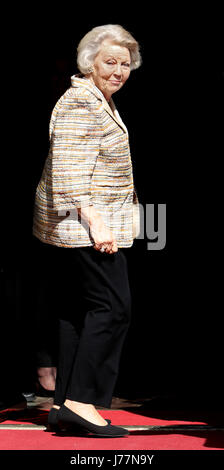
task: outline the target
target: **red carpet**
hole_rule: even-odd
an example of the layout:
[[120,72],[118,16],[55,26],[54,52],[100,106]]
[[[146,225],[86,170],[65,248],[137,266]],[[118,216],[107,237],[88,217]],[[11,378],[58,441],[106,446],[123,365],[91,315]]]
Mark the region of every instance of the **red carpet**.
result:
[[0,449],[3,450],[92,450],[136,450],[219,450],[223,450],[223,432],[214,431],[208,432],[204,431],[198,432],[187,432],[163,434],[155,433],[152,434],[148,431],[131,431],[129,436],[122,438],[110,438],[80,437],[61,435],[59,436],[53,433],[36,430],[0,430]]
[[[171,418],[172,412],[167,414],[163,411],[148,410],[141,415],[141,411],[136,410],[131,412],[123,410],[98,410],[103,417],[111,419],[113,424],[126,426],[130,425],[167,426],[190,426],[192,430],[186,429],[158,429],[130,430],[130,435],[123,438],[77,437],[71,435],[51,433],[39,429],[21,430],[0,430],[0,450],[99,450],[103,449],[108,450],[200,450],[224,450],[224,432],[220,430],[214,429],[214,422],[209,424],[213,429],[197,429],[197,425],[209,425],[205,420],[199,420],[190,418],[186,420],[187,413],[174,414],[175,418]],[[4,412],[0,413],[0,425],[12,424],[45,425],[48,413],[47,410],[27,409],[28,410]],[[180,415],[184,415],[185,419]]]
[[[186,424],[187,425],[193,424],[194,425],[203,425],[207,423],[204,421],[197,421],[178,419],[161,419],[156,417],[150,416],[141,415],[136,412],[131,412],[123,410],[99,410],[99,413],[105,418],[112,419],[112,424],[117,425],[146,425],[150,426],[155,425],[159,426],[182,425]],[[0,413],[0,424],[34,424],[45,425],[47,420],[48,410],[35,410],[30,409],[25,411],[19,411]],[[149,414],[154,414],[154,411]]]

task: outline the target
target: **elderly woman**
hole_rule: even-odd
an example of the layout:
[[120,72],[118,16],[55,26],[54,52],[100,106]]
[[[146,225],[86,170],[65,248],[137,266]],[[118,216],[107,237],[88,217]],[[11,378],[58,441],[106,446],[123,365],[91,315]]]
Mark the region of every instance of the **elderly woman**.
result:
[[[34,214],[33,235],[54,250],[53,255],[58,265],[58,275],[63,277],[66,270],[74,271],[74,292],[69,292],[74,310],[69,318],[61,312],[59,359],[54,404],[48,416],[48,422],[51,426],[63,423],[102,436],[118,437],[127,435],[129,431],[113,425],[98,413],[96,406],[110,407],[118,373],[122,348],[130,322],[131,304],[125,248],[131,247],[136,236],[134,215],[139,203],[134,189],[132,167],[127,130],[119,115],[111,96],[123,87],[132,70],[140,67],[141,59],[138,44],[129,32],[119,25],[107,25],[94,28],[84,36],[78,46],[77,63],[81,73],[71,77],[71,86],[58,101],[52,113],[50,125],[50,149],[36,193]],[[83,314],[82,329],[77,328],[77,307],[81,303]]]

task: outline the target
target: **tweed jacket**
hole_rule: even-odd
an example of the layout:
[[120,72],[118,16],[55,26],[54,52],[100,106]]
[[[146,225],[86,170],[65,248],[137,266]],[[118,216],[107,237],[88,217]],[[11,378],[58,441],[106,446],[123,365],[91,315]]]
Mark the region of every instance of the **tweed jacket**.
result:
[[88,227],[78,214],[76,208],[93,205],[116,237],[118,247],[131,247],[135,235],[133,231],[133,203],[138,205],[138,200],[134,187],[132,165],[129,146],[128,132],[120,117],[112,99],[108,103],[99,89],[81,74],[71,76],[71,85],[56,103],[51,116],[49,132],[50,136],[50,142],[49,151],[35,195],[33,222],[33,234],[42,242],[68,248],[77,247],[92,246],[94,242],[90,235]]

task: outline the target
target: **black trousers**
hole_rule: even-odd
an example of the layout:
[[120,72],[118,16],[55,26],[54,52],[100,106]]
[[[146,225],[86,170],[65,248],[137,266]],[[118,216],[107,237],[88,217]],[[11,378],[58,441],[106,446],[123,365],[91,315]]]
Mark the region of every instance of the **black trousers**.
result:
[[54,404],[61,405],[67,399],[83,402],[105,407],[110,407],[118,373],[123,344],[130,324],[131,314],[131,298],[125,249],[119,249],[117,253],[111,255],[99,252],[90,247],[78,248],[63,248],[42,244],[51,256],[45,257],[45,262],[51,263],[53,269],[51,281],[52,306],[58,318],[59,326],[58,357],[56,387]]

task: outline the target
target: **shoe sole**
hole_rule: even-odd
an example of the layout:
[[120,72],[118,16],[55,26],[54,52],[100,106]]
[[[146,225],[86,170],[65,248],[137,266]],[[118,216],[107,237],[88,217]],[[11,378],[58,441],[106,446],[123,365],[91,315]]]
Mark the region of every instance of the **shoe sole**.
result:
[[89,431],[89,436],[92,437],[96,437],[111,438],[116,438],[125,437],[129,435],[129,433],[124,435],[119,435],[121,434],[116,435],[100,434],[90,433]]
[[125,437],[130,434],[129,433],[125,434],[119,434],[113,435],[94,433],[89,431],[85,429],[74,429],[74,427],[69,429],[67,426],[67,429],[64,425],[64,427],[54,426],[48,425],[46,429],[46,432],[54,432],[64,434],[68,433],[67,434],[71,435],[71,432],[73,432],[74,436],[87,437],[107,437],[111,438],[116,437],[114,438],[121,437]]

